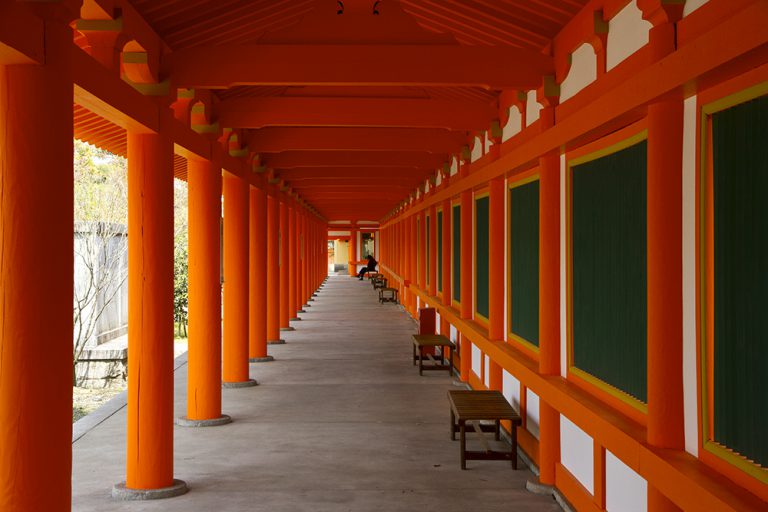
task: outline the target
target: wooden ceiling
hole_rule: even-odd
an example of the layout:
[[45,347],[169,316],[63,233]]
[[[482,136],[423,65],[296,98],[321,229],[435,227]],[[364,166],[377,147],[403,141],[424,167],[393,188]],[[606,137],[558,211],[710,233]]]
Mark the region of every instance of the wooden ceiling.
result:
[[164,57],[163,72],[175,87],[212,88],[215,99],[212,116],[222,127],[242,130],[242,141],[326,219],[379,220],[480,131],[486,130],[499,114],[499,92],[508,88],[530,89],[541,83],[541,75],[553,65],[544,50],[561,28],[587,3],[583,0],[343,0],[132,0],[132,5],[164,41],[169,50]]

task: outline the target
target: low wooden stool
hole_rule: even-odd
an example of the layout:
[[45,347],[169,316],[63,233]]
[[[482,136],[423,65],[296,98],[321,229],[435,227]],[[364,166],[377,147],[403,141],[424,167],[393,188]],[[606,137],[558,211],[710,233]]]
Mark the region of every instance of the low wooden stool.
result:
[[[453,356],[455,349],[455,344],[448,338],[442,335],[413,335],[413,365],[418,361],[419,371],[419,376],[423,375],[423,371],[433,371],[446,370],[451,375],[453,368]],[[433,361],[433,365],[423,366],[424,354],[423,350],[425,346],[433,348],[440,347],[441,351],[440,361],[435,361],[430,354],[426,357]],[[449,360],[446,365],[445,353],[446,348],[450,349]]]
[[379,303],[391,302],[397,304],[399,303],[398,298],[399,293],[398,289],[394,288],[387,288],[387,287],[379,289]]
[[[453,390],[448,392],[448,396],[450,404],[451,428],[451,440],[455,440],[455,433],[460,432],[460,457],[461,469],[466,469],[466,460],[507,460],[511,462],[513,468],[517,470],[517,450],[516,427],[522,426],[522,420],[518,412],[511,406],[499,391]],[[511,420],[512,428],[510,433],[511,443],[511,448],[510,452],[495,451],[490,449],[483,436],[483,432],[494,432],[496,441],[500,439],[500,420]],[[467,451],[466,446],[466,425],[467,421],[473,421],[473,427],[485,449],[484,451]],[[494,421],[493,425],[479,424],[483,420]]]

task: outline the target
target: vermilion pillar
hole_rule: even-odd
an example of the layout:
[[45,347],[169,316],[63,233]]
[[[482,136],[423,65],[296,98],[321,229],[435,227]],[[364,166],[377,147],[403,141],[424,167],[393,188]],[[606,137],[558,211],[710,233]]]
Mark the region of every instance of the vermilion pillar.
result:
[[273,358],[267,354],[267,255],[268,247],[267,224],[267,195],[263,189],[251,186],[250,190],[249,249],[249,292],[250,296],[249,305],[249,362],[260,362],[271,361]]
[[0,66],[0,174],[3,192],[0,204],[0,238],[3,256],[0,260],[0,303],[3,312],[0,324],[0,353],[3,359],[0,374],[0,510],[11,512],[38,510],[69,510],[71,500],[73,273],[73,89],[69,67],[69,55],[72,37],[70,28],[63,24],[47,27],[46,65]]
[[[451,229],[452,216],[451,201],[447,199],[442,204],[442,253],[440,256],[442,260],[442,301],[444,305],[451,306],[452,295],[451,276],[451,256],[452,252]],[[441,332],[448,337],[450,333],[449,321],[441,316]]]
[[249,292],[248,288],[249,280],[248,272],[249,262],[248,247],[249,227],[248,223],[249,213],[249,185],[245,180],[232,174],[226,173],[223,180],[224,200],[224,288],[223,314],[224,332],[223,355],[223,380],[225,387],[242,387],[248,385],[255,385],[256,381],[249,378],[248,346],[249,322],[248,318]]
[[300,217],[300,235],[299,244],[300,276],[298,300],[299,307],[298,312],[304,312],[304,307],[310,294],[308,287],[308,253],[307,248],[308,238],[307,217],[306,211],[302,211]]
[[430,296],[436,296],[437,268],[437,231],[438,227],[437,224],[436,207],[433,205],[429,210],[429,220],[430,228],[428,233],[429,237],[428,265],[429,269],[427,273],[428,277],[428,292]]
[[358,230],[352,229],[350,232],[350,238],[348,246],[348,268],[350,276],[357,276],[357,266],[358,256],[357,258],[358,246],[357,240],[358,238]]
[[220,253],[220,231],[222,180],[221,169],[208,161],[190,159],[187,164],[188,172],[188,245],[189,331],[187,397],[187,416],[176,422],[185,425],[223,424],[227,418],[221,415],[221,312]]
[[284,199],[280,200],[279,213],[280,224],[279,237],[279,245],[280,249],[279,258],[279,323],[281,331],[294,330],[289,325],[289,277],[290,273],[289,260],[289,217],[288,206]]
[[276,344],[284,342],[280,339],[280,330],[279,307],[280,300],[279,281],[280,270],[279,263],[279,246],[280,242],[279,231],[279,201],[277,197],[269,194],[267,204],[267,236],[268,240],[267,247],[267,301],[266,305],[267,317],[267,344]]
[[471,319],[474,307],[473,304],[472,285],[474,273],[473,250],[473,228],[472,224],[473,218],[472,190],[466,190],[461,193],[461,224],[460,228],[461,232],[461,291],[460,295],[461,311],[461,318]]
[[289,247],[288,251],[289,277],[288,281],[289,285],[288,294],[288,312],[290,321],[300,320],[297,316],[297,286],[300,276],[297,261],[298,236],[297,225],[297,207],[295,204],[288,210],[288,231],[289,235],[288,237]]
[[[504,250],[505,238],[504,234],[505,218],[504,206],[505,182],[503,177],[498,177],[490,181],[489,192],[489,255],[488,268],[497,270],[498,274],[489,276],[489,317],[488,334],[490,340],[504,340],[504,276],[503,269],[505,265]],[[502,390],[502,370],[498,363],[492,361],[489,365],[489,388],[497,390]]]
[[418,285],[420,289],[425,290],[426,288],[426,260],[427,256],[426,247],[426,210],[422,210],[422,212],[417,219],[417,241],[418,239],[417,245],[418,249],[417,253]]
[[[144,134],[128,131],[128,288],[129,294],[128,355],[130,362],[128,373],[127,447],[127,476],[125,487],[134,490],[148,489],[155,490],[175,486],[177,494],[186,492],[186,485],[173,479],[173,326],[170,320],[173,316],[173,182],[172,145],[170,139],[162,134]],[[123,496],[121,486],[116,486],[112,495]]]
[[[554,151],[540,157],[540,206],[539,213],[540,223],[539,246],[539,372],[544,375],[560,375],[560,200],[560,161],[558,152]],[[540,400],[540,483],[547,485],[555,485],[555,467],[560,458],[559,413],[544,400]],[[540,116],[542,130],[550,129],[554,124],[554,106],[542,108]]]

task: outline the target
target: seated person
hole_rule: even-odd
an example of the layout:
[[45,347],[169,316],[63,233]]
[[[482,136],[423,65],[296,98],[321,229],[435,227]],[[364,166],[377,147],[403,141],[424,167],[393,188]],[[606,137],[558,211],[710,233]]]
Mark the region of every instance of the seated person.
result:
[[365,273],[370,272],[376,272],[377,261],[373,258],[372,254],[367,257],[368,260],[367,265],[360,270],[358,274],[359,280],[363,280]]

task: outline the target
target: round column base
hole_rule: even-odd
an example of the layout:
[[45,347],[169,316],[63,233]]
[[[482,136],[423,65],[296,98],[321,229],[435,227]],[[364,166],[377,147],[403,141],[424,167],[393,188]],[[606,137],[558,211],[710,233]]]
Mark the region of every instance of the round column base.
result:
[[553,495],[554,489],[552,485],[543,484],[539,482],[538,477],[534,480],[527,480],[526,485],[526,490],[534,494],[541,495]]
[[269,355],[268,356],[262,357],[253,358],[249,358],[249,363],[254,363],[269,362],[274,361],[274,357]]
[[224,425],[232,422],[232,418],[227,415],[223,415],[217,418],[199,420],[191,419],[185,416],[175,418],[175,424],[184,427],[210,427]]
[[290,319],[291,322],[296,321],[301,321],[302,319],[298,317],[294,317]]
[[[298,313],[306,313],[306,310],[302,309],[301,309],[296,312]],[[297,320],[301,320],[301,318],[297,318]]]
[[294,331],[295,329],[295,328],[288,326],[290,327],[280,327],[280,331],[283,332],[290,331]]
[[280,339],[276,340],[269,340],[267,341],[267,345],[281,345],[286,343],[287,342],[283,339]]
[[251,387],[257,386],[258,382],[254,379],[249,379],[245,381],[233,382],[222,382],[222,388],[229,389],[233,389]]
[[173,486],[156,489],[132,489],[127,487],[125,482],[115,484],[112,490],[112,498],[116,500],[125,501],[142,501],[171,498],[185,494],[190,490],[187,485],[183,480],[173,479]]

